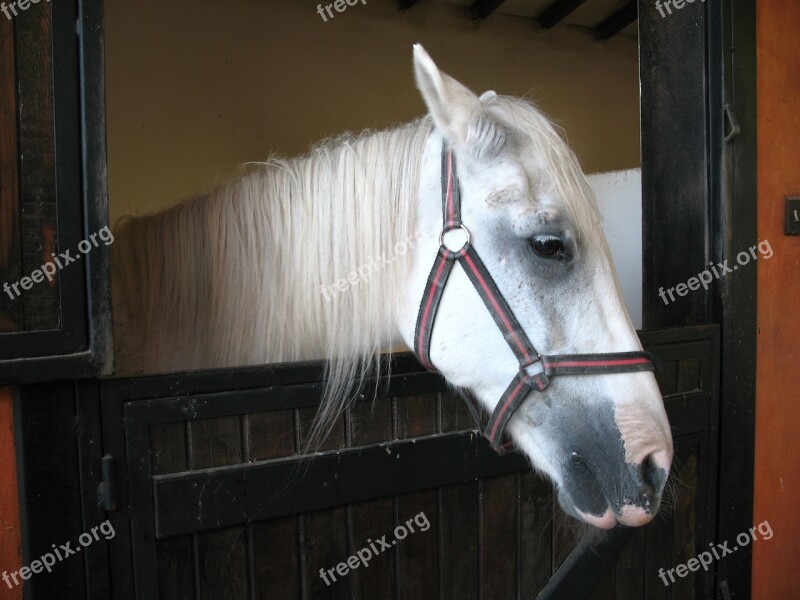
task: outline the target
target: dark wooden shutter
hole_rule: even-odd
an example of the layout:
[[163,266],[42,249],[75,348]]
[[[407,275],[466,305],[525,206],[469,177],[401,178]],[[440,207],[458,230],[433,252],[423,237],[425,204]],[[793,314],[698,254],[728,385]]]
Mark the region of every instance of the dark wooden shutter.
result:
[[[102,60],[102,2],[67,1],[31,4],[11,19],[0,17],[0,384],[94,376],[107,370],[109,364],[110,332],[108,270],[108,246],[101,240],[83,255],[78,245],[107,225],[105,170],[105,131]],[[55,272],[51,282],[38,269],[66,251],[78,259]],[[28,279],[36,270],[39,281]]]

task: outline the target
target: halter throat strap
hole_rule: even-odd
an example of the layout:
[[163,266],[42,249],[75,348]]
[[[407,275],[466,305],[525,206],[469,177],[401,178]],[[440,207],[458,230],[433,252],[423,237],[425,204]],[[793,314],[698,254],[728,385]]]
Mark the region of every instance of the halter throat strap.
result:
[[[446,284],[457,261],[463,268],[518,361],[519,370],[508,386],[485,425],[475,400],[467,395],[465,401],[478,426],[494,450],[502,454],[510,445],[502,442],[506,426],[517,409],[532,391],[545,391],[552,376],[620,373],[655,370],[657,359],[649,352],[632,352],[543,356],[537,352],[472,244],[470,232],[462,222],[460,189],[453,151],[444,143],[442,148],[441,171],[443,227],[439,236],[440,246],[428,277],[418,314],[413,348],[419,360],[428,370],[436,370],[430,356],[431,340],[437,313]],[[452,238],[465,240],[460,247],[454,248]]]

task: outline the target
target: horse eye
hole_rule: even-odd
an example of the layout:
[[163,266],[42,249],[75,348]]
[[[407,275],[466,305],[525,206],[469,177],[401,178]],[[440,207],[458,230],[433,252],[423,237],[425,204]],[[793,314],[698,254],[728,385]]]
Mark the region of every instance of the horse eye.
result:
[[537,236],[530,240],[530,244],[535,253],[543,257],[560,257],[564,255],[562,242],[558,237],[552,236]]

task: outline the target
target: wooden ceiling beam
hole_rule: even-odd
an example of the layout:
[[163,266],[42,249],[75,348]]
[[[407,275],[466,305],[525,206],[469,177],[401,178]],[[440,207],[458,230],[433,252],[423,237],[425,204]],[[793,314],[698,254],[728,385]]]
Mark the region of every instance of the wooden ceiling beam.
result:
[[629,25],[637,20],[638,16],[638,6],[636,0],[632,0],[612,14],[594,28],[595,39],[600,40],[605,40],[612,37]]
[[486,18],[494,12],[506,0],[476,0],[471,7],[473,21],[477,22]]
[[583,4],[587,0],[558,0],[539,14],[536,20],[539,25],[542,29],[549,30]]

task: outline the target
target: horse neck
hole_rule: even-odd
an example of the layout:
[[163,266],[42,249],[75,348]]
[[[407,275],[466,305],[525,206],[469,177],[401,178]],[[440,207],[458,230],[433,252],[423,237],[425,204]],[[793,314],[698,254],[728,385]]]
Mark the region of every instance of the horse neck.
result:
[[[374,355],[376,351],[389,348],[401,341],[398,324],[409,273],[419,238],[417,234],[418,218],[428,219],[428,215],[420,211],[419,194],[423,192],[439,162],[432,165],[428,159],[432,136],[430,122],[426,119],[394,130],[360,138],[353,146],[361,166],[349,179],[362,182],[351,191],[333,198],[325,198],[331,217],[328,234],[330,252],[320,264],[319,271],[312,275],[318,279],[319,292],[325,301],[318,306],[328,342],[323,354],[329,358],[337,353]],[[336,178],[319,185],[324,189],[342,185]]]

